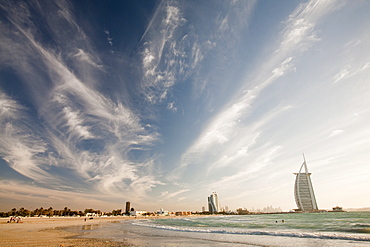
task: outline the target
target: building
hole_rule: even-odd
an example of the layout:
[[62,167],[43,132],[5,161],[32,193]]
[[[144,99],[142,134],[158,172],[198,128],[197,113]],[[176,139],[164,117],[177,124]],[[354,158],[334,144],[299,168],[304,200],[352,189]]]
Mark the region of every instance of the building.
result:
[[137,211],[134,210],[130,211],[130,216],[144,216],[148,214],[148,212],[146,211]]
[[212,214],[220,212],[220,206],[218,197],[215,191],[214,193],[213,191],[212,195],[209,196],[208,199],[209,213]]
[[193,214],[190,212],[184,212],[178,211],[180,212],[175,212],[175,215],[178,216],[188,216]]
[[332,208],[334,210],[331,211],[327,211],[330,212],[345,212],[342,207],[337,206]]
[[247,215],[251,213],[246,209],[239,208],[236,210],[239,215]]
[[126,206],[125,213],[126,215],[130,215],[130,202],[128,202],[130,201],[126,202]]
[[312,174],[308,172],[308,169],[306,163],[305,158],[303,155],[304,161],[299,171],[299,173],[294,173],[294,175],[296,175],[294,192],[295,194],[295,199],[298,209],[295,211],[308,212],[318,211],[318,208],[310,176]]
[[162,207],[160,210],[156,212],[157,215],[166,216],[170,215],[169,214],[169,211],[165,211]]

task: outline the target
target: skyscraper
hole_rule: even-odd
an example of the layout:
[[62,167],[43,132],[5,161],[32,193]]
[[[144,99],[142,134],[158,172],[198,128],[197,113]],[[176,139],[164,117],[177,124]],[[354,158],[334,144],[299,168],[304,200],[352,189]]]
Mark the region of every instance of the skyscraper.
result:
[[130,215],[130,202],[128,202],[130,201],[126,202],[126,208],[125,213],[126,215]]
[[[296,175],[295,186],[294,193],[295,191],[295,199],[298,209],[297,211],[308,212],[310,212],[318,210],[318,208],[317,204],[312,185],[311,179],[310,177],[311,173],[308,173],[308,169],[306,163],[305,157],[303,155],[304,161],[299,171],[299,173],[293,173]],[[304,173],[302,170],[304,167]]]
[[209,196],[208,199],[209,213],[212,214],[216,213],[220,211],[220,206],[218,197],[215,191],[214,193],[213,191],[212,195]]

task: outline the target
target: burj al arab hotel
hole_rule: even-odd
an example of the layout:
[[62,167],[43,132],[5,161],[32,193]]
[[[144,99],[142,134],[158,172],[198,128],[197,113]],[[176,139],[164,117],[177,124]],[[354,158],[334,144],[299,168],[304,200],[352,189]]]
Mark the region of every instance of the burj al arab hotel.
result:
[[299,173],[294,173],[296,176],[294,192],[295,194],[295,199],[298,209],[295,211],[308,212],[318,211],[318,208],[310,176],[312,174],[308,172],[308,170],[305,158],[303,154],[304,161],[299,171]]

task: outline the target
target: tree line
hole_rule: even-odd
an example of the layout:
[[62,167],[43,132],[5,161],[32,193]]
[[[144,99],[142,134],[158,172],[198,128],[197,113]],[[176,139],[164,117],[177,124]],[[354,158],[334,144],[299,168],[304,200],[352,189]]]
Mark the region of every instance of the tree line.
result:
[[102,215],[103,214],[109,216],[123,215],[122,214],[122,209],[114,210],[111,212],[103,212],[99,210],[90,209],[86,209],[83,211],[72,210],[67,207],[63,207],[65,208],[60,210],[58,209],[53,209],[52,207],[46,208],[45,209],[42,207],[31,210],[26,209],[22,207],[17,210],[18,209],[14,208],[7,212],[0,212],[0,217],[9,217],[13,216],[30,217],[35,217],[46,216],[50,217],[57,216],[84,216],[88,213],[94,213],[98,215]]

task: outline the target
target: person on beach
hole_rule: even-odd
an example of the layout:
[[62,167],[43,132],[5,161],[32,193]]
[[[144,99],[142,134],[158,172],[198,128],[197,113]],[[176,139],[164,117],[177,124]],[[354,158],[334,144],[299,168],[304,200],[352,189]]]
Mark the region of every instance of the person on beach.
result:
[[16,216],[12,216],[8,222],[7,220],[7,223],[11,223],[13,221],[16,223],[22,222],[22,218],[20,216],[14,217]]

